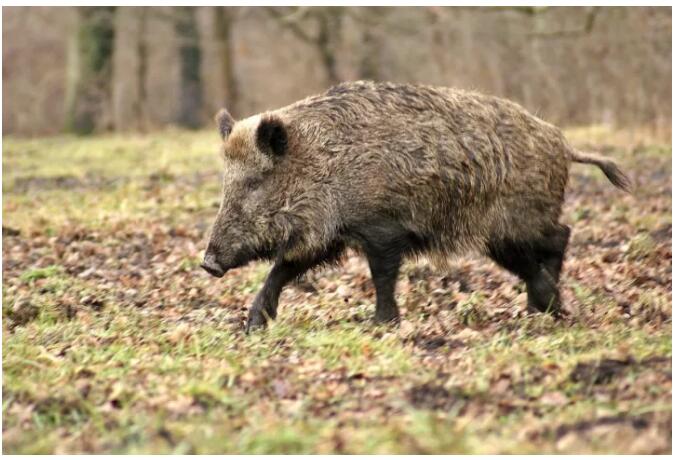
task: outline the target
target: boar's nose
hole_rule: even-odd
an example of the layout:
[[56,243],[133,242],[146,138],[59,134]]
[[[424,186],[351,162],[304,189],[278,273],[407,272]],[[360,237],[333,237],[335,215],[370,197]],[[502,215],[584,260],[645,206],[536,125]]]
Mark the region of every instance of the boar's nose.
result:
[[211,275],[219,278],[223,276],[225,272],[218,262],[217,262],[213,253],[207,252],[205,255],[203,262],[200,266]]

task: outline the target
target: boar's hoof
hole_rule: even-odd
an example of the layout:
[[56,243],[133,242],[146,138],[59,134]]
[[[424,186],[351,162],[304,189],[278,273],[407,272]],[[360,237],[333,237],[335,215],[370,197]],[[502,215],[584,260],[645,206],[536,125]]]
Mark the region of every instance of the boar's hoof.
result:
[[267,320],[264,315],[261,311],[251,310],[249,315],[245,329],[245,333],[248,334],[253,331],[260,329],[265,329],[267,325]]
[[382,313],[378,312],[375,316],[374,320],[376,324],[385,324],[398,325],[400,321],[399,313]]
[[251,312],[246,322],[246,328],[244,329],[244,333],[247,334],[258,329],[264,329],[268,326],[268,322],[265,318],[261,312]]
[[556,318],[561,318],[561,303],[558,288],[555,281],[550,277],[548,272],[541,270],[539,276],[527,282],[528,296],[528,309],[532,312],[537,311],[550,314]]

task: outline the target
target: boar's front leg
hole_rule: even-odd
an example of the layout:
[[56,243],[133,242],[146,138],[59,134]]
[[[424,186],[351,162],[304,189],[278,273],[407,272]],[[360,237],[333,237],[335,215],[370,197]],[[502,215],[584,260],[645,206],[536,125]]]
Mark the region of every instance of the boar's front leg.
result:
[[284,286],[310,269],[324,263],[329,263],[338,259],[344,250],[343,243],[336,243],[328,248],[327,250],[316,257],[297,261],[287,261],[282,259],[278,259],[273,266],[262,288],[257,295],[250,309],[245,332],[248,333],[251,329],[266,326],[268,318],[275,319],[277,315],[277,308],[280,295]]
[[305,262],[285,261],[281,260],[276,262],[268,275],[262,288],[257,295],[249,311],[246,329],[246,334],[253,328],[265,326],[268,318],[275,319],[277,315],[277,308],[280,294],[285,285],[308,270],[313,264]]

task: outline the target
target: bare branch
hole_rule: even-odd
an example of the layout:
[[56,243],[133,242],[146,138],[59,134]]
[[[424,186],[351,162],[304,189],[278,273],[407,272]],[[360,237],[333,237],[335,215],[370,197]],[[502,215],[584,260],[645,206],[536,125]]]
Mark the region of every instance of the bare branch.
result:
[[346,7],[345,14],[363,27],[377,27],[381,26],[385,28],[390,32],[400,33],[408,35],[415,35],[421,31],[413,27],[404,26],[399,23],[394,23],[389,20],[389,12],[392,7],[362,7],[354,8]]
[[317,37],[313,37],[303,30],[299,23],[309,14],[309,7],[302,6],[297,8],[293,13],[285,15],[285,14],[274,7],[265,7],[265,11],[272,17],[276,19],[282,26],[292,31],[298,38],[307,43],[314,43],[317,41]]
[[453,6],[449,7],[427,7],[427,9],[433,9],[441,15],[443,10],[455,10],[457,11],[462,10],[476,12],[492,13],[507,12],[511,12],[529,16],[534,16],[548,11],[550,7],[544,6]]
[[527,36],[538,39],[565,38],[575,37],[588,34],[592,32],[595,23],[599,12],[600,11],[598,6],[594,6],[589,9],[586,16],[585,21],[583,26],[577,29],[552,31],[548,32],[536,32],[528,33]]

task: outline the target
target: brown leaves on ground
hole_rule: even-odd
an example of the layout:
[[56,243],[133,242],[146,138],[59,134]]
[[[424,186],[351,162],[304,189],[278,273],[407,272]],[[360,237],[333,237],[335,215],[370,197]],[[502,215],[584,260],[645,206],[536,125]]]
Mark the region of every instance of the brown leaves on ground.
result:
[[[191,206],[177,207],[170,203],[210,174],[205,171],[150,177],[56,179],[23,177],[18,188],[5,193],[3,237],[3,342],[4,450],[8,453],[28,452],[363,453],[412,453],[587,452],[662,453],[671,451],[671,155],[646,148],[621,155],[622,162],[637,186],[635,196],[621,194],[589,167],[574,167],[563,219],[574,228],[562,277],[562,294],[567,315],[561,320],[526,312],[524,285],[488,260],[465,258],[454,261],[448,271],[437,271],[425,262],[406,264],[397,287],[403,320],[398,328],[372,325],[374,293],[365,261],[351,253],[340,266],[325,268],[288,287],[281,297],[279,319],[265,332],[245,336],[242,332],[247,310],[266,273],[266,264],[252,264],[215,281],[198,267],[216,196],[200,197]],[[120,209],[116,218],[14,226],[12,218],[22,211],[27,193],[39,198],[77,180],[71,196],[76,206],[79,193],[96,194],[101,200],[131,185],[129,200],[149,200],[161,210],[143,218]]]

